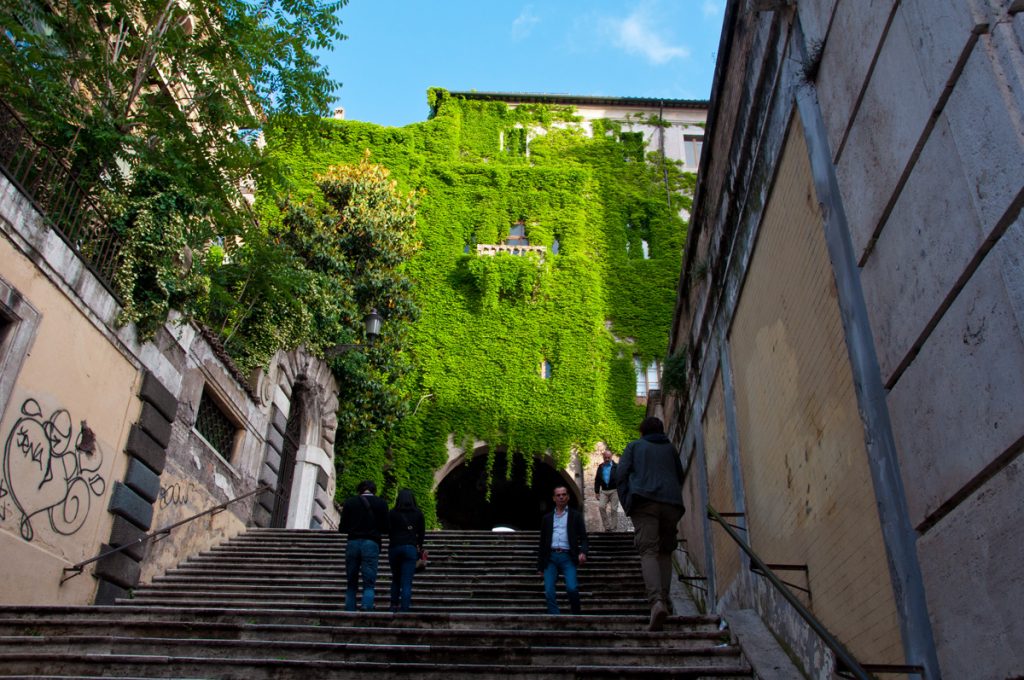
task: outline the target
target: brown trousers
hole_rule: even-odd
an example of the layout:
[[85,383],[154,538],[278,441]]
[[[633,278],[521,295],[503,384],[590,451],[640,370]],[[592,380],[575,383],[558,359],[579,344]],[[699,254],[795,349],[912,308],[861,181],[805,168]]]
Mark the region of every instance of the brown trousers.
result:
[[630,517],[635,527],[634,543],[641,558],[641,570],[647,597],[652,606],[660,600],[668,608],[670,604],[669,593],[672,573],[671,556],[677,545],[677,526],[684,513],[682,506],[643,499],[635,499]]

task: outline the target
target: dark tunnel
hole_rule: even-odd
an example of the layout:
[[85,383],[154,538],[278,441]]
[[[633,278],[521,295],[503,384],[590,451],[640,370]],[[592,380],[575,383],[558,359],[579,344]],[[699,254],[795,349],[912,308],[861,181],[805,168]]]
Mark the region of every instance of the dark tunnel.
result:
[[570,483],[552,467],[541,461],[534,461],[532,486],[527,486],[525,464],[519,456],[514,458],[511,477],[505,480],[506,453],[503,447],[495,454],[494,475],[490,502],[486,501],[486,452],[456,466],[441,482],[436,491],[437,511],[439,521],[444,529],[478,529],[489,530],[499,526],[519,530],[539,530],[541,516],[553,508],[552,493],[556,485],[568,486],[573,507],[580,508],[578,495],[574,485]]

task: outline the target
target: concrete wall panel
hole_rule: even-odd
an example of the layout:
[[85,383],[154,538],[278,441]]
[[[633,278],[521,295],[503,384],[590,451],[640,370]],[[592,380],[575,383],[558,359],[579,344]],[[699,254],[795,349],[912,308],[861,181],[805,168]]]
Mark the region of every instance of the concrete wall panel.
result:
[[837,0],[822,0],[812,3],[798,3],[796,7],[806,40],[810,42],[824,42],[831,23]]
[[913,48],[917,56],[917,65],[931,105],[935,105],[946,88],[950,86],[956,65],[972,39],[977,22],[975,13],[965,0],[903,0],[897,18],[905,23],[909,33],[913,38]]
[[887,382],[908,353],[985,240],[981,226],[971,202],[967,182],[956,160],[957,152],[947,121],[943,115],[938,121],[895,206],[879,239],[875,252],[863,268],[862,282],[876,344],[883,382]]
[[1024,552],[1020,539],[1020,519],[1024,514],[1024,459],[1018,456],[1016,460],[970,497],[919,541],[918,550],[927,589],[943,678],[1017,678],[1024,666],[1024,620],[1019,609],[1024,600],[1024,581],[1019,574]]
[[1019,308],[1023,283],[1020,247],[1024,240],[1024,221],[1018,220],[988,255],[962,291],[888,398],[913,525],[919,525],[1024,434],[1024,332],[1018,321],[1024,310]]
[[983,228],[987,234],[1003,219],[1008,208],[1017,198],[1024,184],[1024,87],[1022,83],[1020,50],[1013,32],[1006,26],[996,28],[992,35],[981,36],[953,90],[945,109],[964,173],[969,183],[971,199],[981,218]]
[[[829,132],[829,143],[833,154],[837,153],[854,113],[854,108],[862,90],[891,11],[894,0],[874,0],[868,3],[861,0],[841,0],[835,10],[835,16],[824,49],[816,82],[824,119]],[[805,26],[809,53],[815,50],[814,39],[821,40],[823,36],[816,36],[819,20],[810,26]],[[812,12],[810,8],[823,3],[798,3],[801,21]]]
[[[917,68],[912,36],[908,33],[905,23],[897,18],[893,22],[879,56],[877,66],[865,91],[864,98],[851,127],[847,144],[836,167],[856,256],[860,260],[870,244],[885,210],[931,115],[932,108]],[[847,80],[842,86],[849,87],[851,83]]]

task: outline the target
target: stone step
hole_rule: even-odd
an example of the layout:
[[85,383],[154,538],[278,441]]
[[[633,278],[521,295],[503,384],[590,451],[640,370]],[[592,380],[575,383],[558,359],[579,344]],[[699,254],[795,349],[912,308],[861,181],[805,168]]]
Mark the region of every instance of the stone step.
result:
[[[423,680],[446,680],[465,677],[480,680],[491,678],[534,680],[541,678],[555,680],[597,677],[620,678],[673,678],[678,680],[707,678],[750,679],[750,667],[744,664],[704,666],[696,663],[683,666],[611,665],[515,665],[504,663],[478,664],[404,662],[397,660],[370,662],[327,660],[257,659],[238,658],[230,660],[162,655],[134,655],[63,653],[41,657],[31,653],[17,652],[0,655],[0,677],[67,678],[79,677],[122,678],[129,677],[190,679],[214,677],[223,680],[307,680],[312,677],[349,678],[373,677],[382,680],[413,677]],[[62,670],[60,676],[53,673],[55,668]]]
[[63,653],[72,648],[86,654],[157,655],[224,660],[231,659],[270,659],[416,663],[445,663],[457,656],[459,664],[541,665],[545,666],[612,665],[683,666],[690,660],[704,667],[737,664],[739,653],[735,648],[710,644],[687,649],[636,645],[631,647],[614,649],[549,644],[539,641],[494,645],[462,640],[463,644],[435,641],[431,644],[390,644],[384,643],[233,639],[193,637],[163,637],[102,635],[88,634],[40,636],[0,636],[0,658],[13,653],[30,653],[40,657]]
[[[345,586],[343,582],[317,586],[305,586],[249,584],[200,584],[192,582],[177,584],[155,584],[138,589],[137,593],[152,597],[163,596],[190,597],[224,596],[244,594],[274,597],[290,596],[308,598],[334,597],[345,592]],[[479,597],[486,596],[511,598],[526,597],[536,597],[543,594],[543,586],[536,578],[534,583],[517,588],[511,588],[502,583],[482,584],[447,585],[442,583],[427,584],[414,581],[413,591],[415,595],[427,598],[448,597]],[[601,599],[607,601],[621,601],[636,602],[638,597],[643,597],[642,589],[634,588],[627,591],[605,590],[602,585]],[[377,591],[391,586],[391,579],[377,579]],[[583,598],[596,596],[596,591],[581,586],[580,591]]]
[[[184,584],[214,583],[224,587],[272,586],[281,587],[326,587],[333,584],[343,585],[345,576],[343,571],[306,577],[297,577],[293,575],[257,575],[227,574],[210,571],[197,571],[189,573],[176,571],[155,578],[147,587],[174,587]],[[463,579],[462,583],[476,587],[513,588],[525,587],[529,588],[541,583],[541,577],[535,572],[496,579],[488,578],[484,575]],[[609,592],[620,592],[624,590],[642,591],[642,584],[634,577],[618,576],[614,578],[600,579],[588,578],[586,573],[580,572],[579,579],[583,585],[596,580],[602,590]],[[438,570],[430,569],[416,574],[413,587],[449,587],[452,582],[446,575]],[[390,581],[391,575],[389,569],[381,569],[378,573],[378,583]]]
[[[202,605],[243,610],[258,606],[269,609],[278,609],[298,611],[308,611],[341,609],[343,605],[341,598],[334,601],[329,600],[311,601],[277,600],[266,598],[251,599],[209,598],[194,599],[184,598],[156,598],[140,596],[125,600],[118,600],[119,603],[130,603],[137,606],[159,605],[182,608]],[[454,613],[485,613],[502,612],[510,614],[541,614],[547,610],[542,596],[531,600],[459,599],[448,600],[420,598],[414,594],[413,605],[416,611],[426,611]],[[635,602],[621,604],[598,604],[584,602],[583,611],[589,613],[614,614],[639,614],[647,610]],[[377,611],[386,611],[389,603],[389,595],[378,592],[374,602]],[[558,598],[560,609],[567,609],[567,601],[561,593]]]
[[560,631],[570,630],[597,633],[612,631],[632,632],[642,636],[663,636],[686,630],[698,632],[717,632],[721,618],[713,616],[669,616],[663,633],[646,633],[647,616],[621,616],[584,615],[580,616],[520,615],[479,613],[475,614],[455,614],[415,612],[408,614],[393,614],[384,612],[360,613],[320,610],[286,612],[260,608],[243,609],[202,606],[185,609],[174,607],[126,604],[112,606],[34,606],[0,605],[0,618],[13,625],[20,621],[28,628],[35,624],[62,620],[69,616],[114,619],[127,623],[150,621],[218,622],[233,621],[241,615],[246,623],[319,626],[386,627],[400,622],[403,627],[423,627],[441,630],[474,629]]
[[700,631],[684,627],[670,628],[658,633],[610,630],[596,636],[591,629],[520,630],[493,628],[438,629],[412,620],[413,614],[401,614],[379,626],[286,624],[280,623],[254,623],[237,620],[223,621],[209,621],[154,619],[127,622],[117,618],[103,617],[71,616],[45,621],[35,621],[28,625],[21,619],[0,617],[0,636],[31,636],[35,637],[72,636],[87,631],[92,635],[121,636],[133,633],[147,637],[200,638],[334,642],[355,642],[385,644],[434,644],[465,640],[480,644],[520,646],[529,645],[621,648],[635,646],[639,643],[647,647],[694,650],[718,645],[728,640],[728,636],[715,629]]

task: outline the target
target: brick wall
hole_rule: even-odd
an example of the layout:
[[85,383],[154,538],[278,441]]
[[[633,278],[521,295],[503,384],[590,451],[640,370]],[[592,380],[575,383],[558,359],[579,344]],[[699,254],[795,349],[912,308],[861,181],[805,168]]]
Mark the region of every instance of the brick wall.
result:
[[[710,505],[720,512],[734,512],[734,494],[731,469],[728,456],[723,395],[722,376],[720,371],[710,393],[703,420],[705,452],[708,478],[708,497]],[[740,565],[740,549],[726,533],[718,528],[713,528],[711,536],[715,559],[716,594],[721,595],[725,589],[736,578]]]
[[876,662],[901,662],[900,635],[858,411],[833,277],[813,188],[807,149],[799,122],[793,122],[730,333],[730,349],[734,370],[739,443],[751,544],[767,562],[808,564],[814,612],[859,658]]

